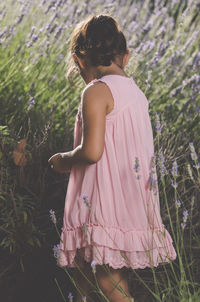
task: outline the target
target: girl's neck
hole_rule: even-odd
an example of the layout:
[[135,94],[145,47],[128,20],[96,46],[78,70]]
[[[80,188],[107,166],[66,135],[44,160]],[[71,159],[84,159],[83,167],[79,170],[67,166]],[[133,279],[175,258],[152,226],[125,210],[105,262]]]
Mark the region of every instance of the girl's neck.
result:
[[91,68],[91,69],[86,72],[88,73],[83,74],[82,72],[82,76],[84,80],[86,83],[87,84],[93,80],[96,79],[100,78],[106,75],[114,74],[118,75],[127,76],[125,72],[124,71],[122,66],[116,63],[111,62],[113,63],[111,65],[107,67],[108,66],[99,66],[95,68]]

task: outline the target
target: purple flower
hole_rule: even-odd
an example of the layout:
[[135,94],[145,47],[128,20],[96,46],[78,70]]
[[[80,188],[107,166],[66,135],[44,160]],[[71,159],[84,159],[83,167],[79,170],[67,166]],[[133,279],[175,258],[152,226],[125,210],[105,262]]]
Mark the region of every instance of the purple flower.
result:
[[171,184],[174,188],[178,188],[176,187],[178,186],[176,182],[175,182]]
[[35,101],[33,97],[31,97],[29,101],[29,106],[30,108],[34,106],[35,105]]
[[190,154],[193,161],[194,159],[194,161],[198,159],[197,155],[195,151],[195,149],[192,141],[191,143],[190,141],[189,145],[191,153]]
[[171,172],[173,176],[173,177],[177,177],[178,175],[178,168],[176,159],[173,163],[172,167]]
[[83,296],[82,299],[83,302],[86,302],[87,300],[86,296]]
[[138,173],[140,169],[139,162],[139,158],[137,157],[135,157],[135,162],[134,169],[136,172],[137,173]]
[[63,31],[63,27],[61,26],[56,30],[55,37],[54,35],[55,39],[58,39],[60,35],[61,35]]
[[158,134],[159,133],[160,133],[162,128],[160,122],[160,118],[158,113],[156,111],[155,124],[155,128]]
[[186,223],[181,223],[182,230],[183,229],[184,229],[186,225]]
[[191,167],[189,163],[188,162],[187,167],[188,173],[191,179],[194,180],[192,173]]
[[57,262],[60,257],[60,244],[57,244],[56,246],[55,244],[53,248],[54,256],[57,260]]
[[84,202],[89,209],[91,210],[91,206],[88,200],[88,196],[84,194],[83,197]]
[[32,36],[32,41],[35,42],[38,40],[38,35],[34,34]]
[[176,200],[175,203],[178,208],[179,206],[180,208],[181,204],[180,200]]
[[[139,158],[137,157],[135,157],[135,162],[134,169],[136,172],[137,173],[139,172],[140,168],[139,162]],[[141,175],[137,174],[136,177],[137,180],[138,178],[138,181],[141,177]]]
[[166,173],[166,168],[164,163],[165,161],[164,155],[163,155],[162,151],[160,151],[159,158],[159,164],[161,173],[161,177],[163,177]]
[[46,25],[46,29],[47,31],[50,30],[51,26],[50,22],[49,24]]
[[183,213],[183,222],[181,224],[182,229],[184,229],[185,228],[188,217],[188,210],[184,210]]
[[88,199],[88,196],[84,194],[83,197],[84,200]]
[[188,210],[184,210],[183,213],[183,219],[186,220],[187,220],[188,216]]
[[149,184],[150,192],[152,189],[156,189],[157,180],[153,177],[153,173],[156,173],[153,171],[151,171],[149,177]]
[[31,32],[35,31],[36,27],[34,26],[32,26],[31,31]]
[[59,56],[57,60],[57,63],[61,63],[59,62],[63,59],[64,55],[62,53],[60,54],[59,55]]
[[56,224],[56,220],[55,211],[53,211],[52,209],[48,212],[50,213],[50,217],[53,223]]
[[16,21],[15,22],[16,25],[22,22],[23,19],[25,15],[23,12],[20,16],[18,16]]
[[95,274],[96,272],[96,261],[94,259],[91,263],[92,272]]
[[73,296],[71,292],[70,292],[68,296],[68,298],[69,302],[73,302]]

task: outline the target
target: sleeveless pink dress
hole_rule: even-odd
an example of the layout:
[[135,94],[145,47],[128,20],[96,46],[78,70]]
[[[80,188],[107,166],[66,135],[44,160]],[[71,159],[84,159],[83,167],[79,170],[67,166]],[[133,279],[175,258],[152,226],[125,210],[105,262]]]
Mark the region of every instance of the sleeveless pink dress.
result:
[[[95,260],[98,265],[107,264],[114,268],[131,267],[135,269],[156,266],[162,263],[166,263],[176,258],[176,254],[171,236],[163,224],[160,214],[160,207],[156,171],[154,175],[154,187],[150,186],[150,173],[153,168],[153,159],[154,151],[152,127],[148,110],[148,100],[132,78],[119,75],[107,75],[92,81],[87,85],[93,85],[98,81],[102,81],[110,88],[114,101],[114,109],[106,117],[105,144],[103,155],[97,163],[89,164],[73,165],[70,174],[66,197],[60,245],[60,254],[57,264],[61,267],[65,266],[74,267],[74,258],[78,249],[84,259],[88,262]],[[81,125],[81,103],[76,118],[74,133],[74,148],[80,144],[82,132]],[[138,164],[134,161],[138,157]]]

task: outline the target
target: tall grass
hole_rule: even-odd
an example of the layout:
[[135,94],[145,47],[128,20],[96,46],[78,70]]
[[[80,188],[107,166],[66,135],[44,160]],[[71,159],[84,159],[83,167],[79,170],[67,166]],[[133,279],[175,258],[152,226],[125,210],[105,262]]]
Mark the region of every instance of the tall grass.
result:
[[[200,96],[199,92],[200,82],[199,69],[200,65],[199,2],[194,0],[188,1],[105,1],[101,0],[89,1],[71,1],[63,0],[47,1],[43,0],[25,1],[1,0],[0,6],[0,144],[0,178],[0,225],[1,251],[13,257],[5,261],[3,257],[1,261],[2,273],[0,278],[5,278],[11,259],[16,259],[20,264],[22,271],[26,270],[24,260],[29,251],[47,244],[47,236],[51,228],[47,212],[52,208],[56,211],[58,234],[62,223],[63,204],[68,176],[53,174],[48,167],[47,160],[54,152],[71,150],[73,145],[73,128],[81,91],[84,86],[83,80],[75,75],[72,86],[65,78],[70,33],[77,22],[92,13],[109,12],[117,19],[126,36],[131,54],[131,58],[126,70],[128,75],[133,77],[148,99],[153,128],[157,158],[158,181],[161,204],[161,213],[164,223],[172,235],[178,255],[177,260],[166,267],[131,271],[129,281],[132,292],[139,301],[199,301],[200,292],[199,287],[199,251],[200,247],[199,232],[199,166]],[[13,152],[24,137],[27,143],[24,153],[26,164],[17,164],[13,160]],[[176,160],[179,173],[175,179],[171,172],[171,168]],[[163,164],[166,174],[162,175]],[[63,294],[65,301],[67,296]]]

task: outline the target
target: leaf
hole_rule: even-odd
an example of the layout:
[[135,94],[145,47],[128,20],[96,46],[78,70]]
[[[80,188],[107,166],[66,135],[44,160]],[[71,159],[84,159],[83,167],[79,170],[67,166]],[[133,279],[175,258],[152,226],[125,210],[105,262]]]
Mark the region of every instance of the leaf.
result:
[[33,246],[34,246],[34,243],[32,238],[29,238],[28,242],[27,240],[28,244],[29,244]]
[[41,245],[40,241],[36,238],[35,237],[35,241],[38,246],[41,247]]

